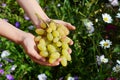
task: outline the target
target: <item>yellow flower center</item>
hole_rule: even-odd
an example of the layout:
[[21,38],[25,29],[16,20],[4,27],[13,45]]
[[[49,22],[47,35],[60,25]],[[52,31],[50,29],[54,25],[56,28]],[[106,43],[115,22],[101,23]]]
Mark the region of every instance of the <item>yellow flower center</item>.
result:
[[106,46],[110,45],[106,42],[102,45]]
[[106,17],[102,20],[107,21],[108,21],[108,18]]

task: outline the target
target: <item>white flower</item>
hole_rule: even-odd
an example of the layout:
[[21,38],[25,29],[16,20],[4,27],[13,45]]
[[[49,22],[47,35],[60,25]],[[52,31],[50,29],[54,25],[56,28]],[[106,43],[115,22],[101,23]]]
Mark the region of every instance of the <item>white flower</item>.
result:
[[102,56],[97,56],[97,62],[99,66],[101,63],[107,63],[108,61],[108,59],[103,56],[105,55],[100,55]]
[[3,52],[2,50],[1,57],[1,58],[5,58],[11,54],[6,50],[4,50]]
[[117,13],[117,16],[115,17],[120,18],[120,13]]
[[114,6],[118,6],[119,4],[118,0],[109,0],[110,4]]
[[108,61],[108,59],[103,56],[105,55],[101,55],[100,57],[100,61],[104,63],[107,63]]
[[28,27],[29,30],[33,30],[34,28],[34,26],[32,25]]
[[103,21],[107,23],[111,23],[112,21],[112,19],[110,15],[106,13],[105,13],[103,14],[102,15]]
[[116,61],[120,66],[120,60],[116,60]]
[[76,80],[72,77],[68,77],[68,79],[66,80]]
[[117,10],[120,11],[120,8]]
[[86,27],[86,28],[88,31],[88,33],[93,33],[94,31],[93,23],[89,20],[87,19],[83,19],[83,22]]
[[120,65],[118,64],[117,63],[115,67],[113,67],[113,71],[116,72],[120,72]]
[[57,7],[60,7],[61,6],[60,2],[58,5],[57,3]]
[[39,74],[38,76],[38,80],[47,80],[47,76],[44,74]]
[[17,65],[13,65],[10,70],[13,71],[16,69]]
[[101,41],[100,42],[100,46],[104,48],[104,49],[109,48],[111,47],[109,46],[113,44],[112,43],[110,40],[103,40]]

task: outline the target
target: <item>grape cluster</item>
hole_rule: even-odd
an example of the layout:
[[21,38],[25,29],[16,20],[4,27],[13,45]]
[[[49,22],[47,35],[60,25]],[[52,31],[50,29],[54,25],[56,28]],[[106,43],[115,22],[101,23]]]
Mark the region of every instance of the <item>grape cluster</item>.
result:
[[41,56],[45,57],[48,61],[48,62],[52,64],[53,63],[58,59],[61,58],[60,64],[61,62],[62,66],[67,66],[67,61],[71,61],[71,56],[69,52],[69,50],[71,50],[69,46],[69,44],[71,40],[67,35],[69,34],[69,31],[64,25],[56,23],[52,20],[50,22],[46,23],[42,22],[40,25],[41,28],[37,28],[35,31],[37,34],[36,38],[35,36],[35,41],[37,45],[37,47],[39,51],[38,51]]

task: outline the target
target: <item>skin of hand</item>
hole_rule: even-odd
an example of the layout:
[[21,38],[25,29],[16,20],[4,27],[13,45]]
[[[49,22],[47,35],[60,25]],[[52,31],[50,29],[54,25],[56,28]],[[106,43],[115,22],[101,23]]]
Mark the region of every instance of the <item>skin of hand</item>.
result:
[[36,44],[34,40],[34,35],[33,35],[29,33],[26,34],[28,35],[24,38],[20,44],[22,45],[25,50],[25,51],[30,57],[33,61],[39,64],[47,66],[55,66],[59,65],[60,59],[59,59],[55,62],[52,64],[48,63],[45,58],[39,55],[37,51]]

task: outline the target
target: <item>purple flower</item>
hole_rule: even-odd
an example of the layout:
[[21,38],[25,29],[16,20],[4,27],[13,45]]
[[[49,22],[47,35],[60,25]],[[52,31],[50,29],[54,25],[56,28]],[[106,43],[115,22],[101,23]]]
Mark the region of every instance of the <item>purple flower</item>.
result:
[[25,20],[30,20],[30,19],[25,13],[24,16]]
[[109,31],[114,30],[112,31],[116,30],[117,27],[114,25],[110,24],[106,26],[106,31]]
[[20,26],[20,22],[16,22],[15,25],[18,29]]
[[6,4],[4,3],[2,3],[2,7],[6,7]]
[[4,74],[4,70],[2,69],[0,69],[0,75],[3,75]]
[[111,77],[106,79],[104,80],[116,80],[116,78]]
[[0,64],[0,68],[3,66],[1,62]]
[[11,74],[7,74],[6,77],[8,80],[14,80],[14,78]]
[[74,80],[79,80],[78,76],[74,76]]
[[4,58],[4,60],[5,60],[12,63],[13,62],[15,62],[13,60],[8,58]]

